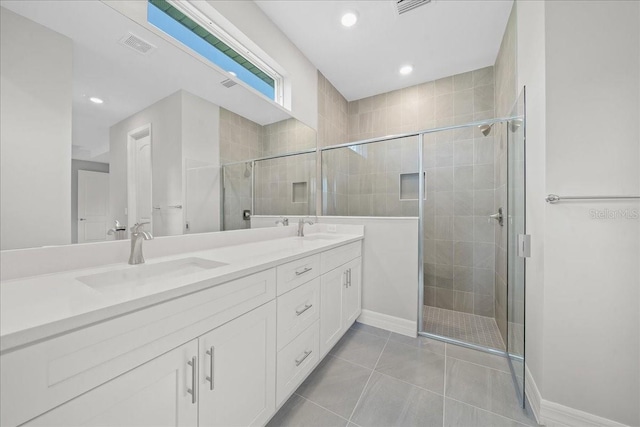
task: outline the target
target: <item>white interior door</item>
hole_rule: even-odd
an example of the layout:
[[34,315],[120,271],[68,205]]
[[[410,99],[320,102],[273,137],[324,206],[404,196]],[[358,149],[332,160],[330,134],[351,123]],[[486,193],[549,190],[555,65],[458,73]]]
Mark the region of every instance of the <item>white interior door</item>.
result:
[[153,231],[152,220],[153,207],[152,202],[152,158],[151,125],[147,124],[128,133],[128,177],[127,181],[128,191],[128,222],[130,227],[137,223],[141,223],[145,222],[150,223],[143,228],[148,231]]
[[106,240],[108,227],[107,221],[109,213],[109,173],[78,170],[78,243],[93,242],[102,241]]
[[137,151],[136,162],[136,209],[137,215],[136,222],[151,222],[152,216],[151,158],[151,145],[150,134],[144,137],[136,140],[136,147]]

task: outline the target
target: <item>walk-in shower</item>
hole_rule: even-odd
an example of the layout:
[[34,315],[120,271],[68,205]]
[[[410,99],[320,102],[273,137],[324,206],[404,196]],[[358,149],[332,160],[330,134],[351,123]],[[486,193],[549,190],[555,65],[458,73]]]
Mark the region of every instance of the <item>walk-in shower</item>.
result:
[[[225,222],[228,204],[238,211],[238,194],[250,197],[242,202],[258,215],[316,215],[316,179],[320,180],[320,207],[323,216],[398,217],[416,217],[419,225],[418,326],[420,335],[485,351],[509,356],[519,394],[523,397],[524,359],[524,263],[518,244],[524,232],[524,101],[522,97],[510,117],[478,121],[330,146],[316,150],[252,160],[252,168],[248,169],[244,163],[225,165]],[[320,170],[315,169],[318,152]],[[250,178],[241,172],[251,170]]]

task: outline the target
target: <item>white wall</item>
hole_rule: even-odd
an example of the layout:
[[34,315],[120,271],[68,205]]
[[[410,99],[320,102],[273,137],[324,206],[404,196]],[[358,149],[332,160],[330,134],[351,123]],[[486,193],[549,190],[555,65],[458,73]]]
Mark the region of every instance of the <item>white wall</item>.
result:
[[209,1],[210,5],[214,8],[257,45],[269,56],[284,68],[290,86],[284,89],[290,91],[290,105],[285,105],[294,117],[316,130],[318,129],[317,82],[317,69],[304,55],[264,13],[253,1]]
[[23,248],[47,245],[67,244],[71,242],[70,220],[71,212],[71,125],[72,103],[72,43],[70,39],[22,17],[4,8],[0,8],[1,29],[0,44],[0,163],[1,249]]
[[[418,296],[418,218],[347,217],[321,216],[312,218],[323,224],[364,225],[365,236],[363,250],[363,283],[362,298],[363,316],[359,321],[408,335],[416,336],[417,330]],[[253,216],[251,222],[252,228],[273,227],[278,216]],[[288,216],[291,228],[297,228],[297,216]]]
[[[640,203],[617,202],[568,203],[546,206],[545,240],[544,341],[544,375],[543,398],[629,425],[639,425],[640,377],[640,352],[639,305],[640,219],[591,219],[590,210],[640,209]],[[548,192],[562,195],[617,194],[640,195],[640,96],[640,3],[623,1],[554,1],[546,3],[546,186]]]
[[221,200],[220,187],[220,107],[188,92],[182,90],[182,148],[184,179],[185,187],[183,191],[184,196],[185,220],[189,221],[190,229],[184,232],[208,232],[220,230],[220,206]]
[[[183,204],[182,197],[182,150],[181,145],[182,135],[181,120],[182,96],[180,90],[128,118],[110,127],[110,194],[112,222],[116,219],[131,228],[125,211],[127,204],[127,133],[151,122],[152,168],[152,205],[164,207],[170,205]],[[164,210],[159,213],[155,210],[153,218],[153,232],[160,235],[182,234],[182,210]]]
[[592,219],[591,210],[640,210],[640,203],[616,201],[546,204],[543,199],[549,192],[563,195],[640,194],[640,3],[617,1],[519,1],[518,6],[518,72],[520,85],[527,85],[527,230],[533,237],[532,257],[527,261],[527,365],[539,394],[529,393],[537,402],[541,421],[549,424],[560,422],[567,425],[640,424],[640,219]]

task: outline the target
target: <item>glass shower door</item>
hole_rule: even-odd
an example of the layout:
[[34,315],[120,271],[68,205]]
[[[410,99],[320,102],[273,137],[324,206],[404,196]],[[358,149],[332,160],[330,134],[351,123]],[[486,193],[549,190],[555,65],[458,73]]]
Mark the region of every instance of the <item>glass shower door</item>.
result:
[[507,171],[508,175],[507,184],[507,301],[507,352],[515,385],[521,402],[524,407],[525,344],[525,259],[528,255],[529,243],[525,227],[525,90],[523,89],[515,105],[507,125]]

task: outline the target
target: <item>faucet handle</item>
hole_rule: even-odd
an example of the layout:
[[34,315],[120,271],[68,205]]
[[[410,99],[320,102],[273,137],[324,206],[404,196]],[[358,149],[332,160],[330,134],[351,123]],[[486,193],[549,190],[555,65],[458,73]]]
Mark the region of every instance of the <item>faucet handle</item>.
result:
[[139,223],[135,223],[131,229],[130,229],[133,233],[137,233],[141,231],[144,225],[150,224],[150,222],[143,222]]

